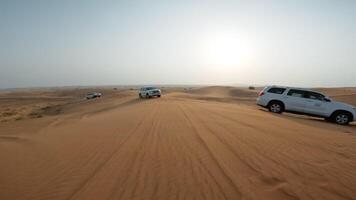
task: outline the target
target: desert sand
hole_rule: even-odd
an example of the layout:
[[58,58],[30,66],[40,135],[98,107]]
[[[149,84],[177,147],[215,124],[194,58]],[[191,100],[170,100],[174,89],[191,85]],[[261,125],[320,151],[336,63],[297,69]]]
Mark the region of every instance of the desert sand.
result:
[[[253,104],[259,90],[218,86],[214,87],[181,89],[165,89],[162,98],[138,99],[136,91],[128,89],[62,89],[4,92],[0,94],[0,199],[8,200],[25,199],[86,199],[159,200],[182,199],[212,199],[216,200],[263,199],[356,199],[356,124],[352,123],[348,126],[339,126],[317,118],[287,114],[273,114]],[[329,95],[334,99],[356,104],[356,88],[320,88],[319,90]],[[91,90],[98,90],[104,93],[103,99],[84,100],[82,95]]]

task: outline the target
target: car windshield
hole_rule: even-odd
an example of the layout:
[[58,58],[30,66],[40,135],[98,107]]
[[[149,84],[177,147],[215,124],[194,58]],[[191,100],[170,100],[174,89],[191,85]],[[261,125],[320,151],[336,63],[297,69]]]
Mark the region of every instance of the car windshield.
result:
[[142,88],[142,90],[152,90],[157,88],[154,87],[145,87],[147,88]]

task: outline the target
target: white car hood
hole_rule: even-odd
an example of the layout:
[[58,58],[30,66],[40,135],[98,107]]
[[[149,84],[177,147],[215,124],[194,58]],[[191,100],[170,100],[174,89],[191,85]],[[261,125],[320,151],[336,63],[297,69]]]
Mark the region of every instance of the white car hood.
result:
[[336,106],[335,107],[345,108],[349,109],[353,109],[355,107],[353,106],[352,105],[341,102],[336,101],[332,101],[332,104]]
[[356,118],[356,107],[352,105],[340,102],[334,101],[330,102],[332,103],[334,108],[341,109],[348,111],[350,111]]

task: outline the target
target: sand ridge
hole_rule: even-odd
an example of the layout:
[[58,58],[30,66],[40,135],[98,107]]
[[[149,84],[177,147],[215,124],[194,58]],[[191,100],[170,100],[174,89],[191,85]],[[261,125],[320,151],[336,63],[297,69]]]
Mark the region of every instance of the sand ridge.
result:
[[[139,99],[134,91],[127,90],[103,99],[71,104],[63,104],[63,112],[57,115],[0,123],[0,199],[200,199],[354,199],[356,195],[356,125],[340,126],[309,117],[290,115],[275,115],[238,99],[249,95],[249,90],[227,87],[216,87],[195,91],[175,91],[161,98],[147,99]],[[223,103],[217,99],[229,99]]]

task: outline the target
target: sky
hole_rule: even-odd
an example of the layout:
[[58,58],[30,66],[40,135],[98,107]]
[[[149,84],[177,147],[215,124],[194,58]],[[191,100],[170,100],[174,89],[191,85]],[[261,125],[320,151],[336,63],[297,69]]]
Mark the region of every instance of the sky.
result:
[[176,84],[233,85],[237,84],[258,85],[266,85],[270,84],[309,87],[329,87],[356,86],[356,1],[350,0],[319,0],[243,1],[234,0],[228,1],[196,1],[192,0],[160,1],[151,0],[143,1],[129,0],[125,1],[85,0],[0,0],[0,88],[93,85],[137,85]]

